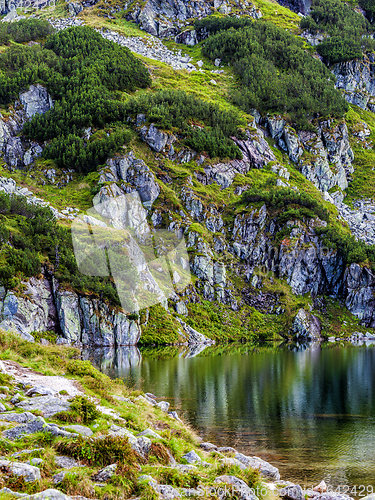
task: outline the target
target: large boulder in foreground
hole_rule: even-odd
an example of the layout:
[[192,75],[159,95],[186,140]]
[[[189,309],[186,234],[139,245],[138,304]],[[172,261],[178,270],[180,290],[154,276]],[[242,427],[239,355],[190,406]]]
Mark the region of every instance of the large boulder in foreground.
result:
[[254,456],[252,457],[244,455],[241,453],[237,453],[234,458],[240,462],[245,466],[254,469],[259,469],[262,476],[276,480],[280,480],[280,474],[278,469],[262,459]]
[[38,410],[46,417],[52,417],[53,415],[62,411],[68,411],[70,408],[70,403],[61,400],[61,399],[51,396],[43,396],[39,397],[34,397],[31,399],[22,401],[15,406],[31,412]]
[[33,482],[41,479],[40,470],[39,468],[28,464],[19,462],[15,462],[8,460],[0,460],[0,468],[4,468],[9,471],[10,474],[14,476],[22,476],[25,482]]

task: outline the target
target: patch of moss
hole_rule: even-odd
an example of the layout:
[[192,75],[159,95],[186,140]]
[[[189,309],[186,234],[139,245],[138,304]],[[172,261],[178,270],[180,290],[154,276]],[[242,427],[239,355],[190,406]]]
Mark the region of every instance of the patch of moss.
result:
[[172,315],[165,310],[161,304],[157,304],[149,308],[149,318],[147,324],[142,327],[142,334],[139,342],[141,345],[150,344],[170,344],[182,342],[186,342],[186,339],[182,338],[179,332],[181,330],[181,326]]

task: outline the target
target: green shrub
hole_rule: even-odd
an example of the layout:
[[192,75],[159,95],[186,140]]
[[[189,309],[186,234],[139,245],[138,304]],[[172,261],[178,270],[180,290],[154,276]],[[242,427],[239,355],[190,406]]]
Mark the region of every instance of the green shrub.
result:
[[[306,192],[297,192],[290,188],[277,187],[272,189],[263,189],[251,188],[243,194],[244,203],[263,201],[269,209],[276,210],[284,209],[284,212],[279,215],[279,219],[282,223],[292,218],[297,218],[318,216],[322,220],[328,221],[329,217],[329,212],[319,202]],[[300,208],[294,207],[290,207],[290,205],[300,206]],[[287,214],[284,217],[283,213]]]
[[64,422],[75,423],[81,423],[88,424],[92,422],[100,416],[100,412],[96,409],[96,405],[85,396],[76,395],[71,402],[70,410],[60,412],[54,415],[54,418]]
[[210,34],[214,34],[218,32],[218,31],[227,30],[231,28],[237,29],[246,27],[251,25],[255,21],[251,18],[247,17],[229,17],[231,16],[222,17],[214,14],[208,17],[195,21],[194,25],[196,30],[204,29],[210,32]]
[[[37,81],[44,83],[56,101],[54,107],[45,114],[36,114],[24,127],[24,135],[31,139],[42,141],[52,140],[43,151],[43,158],[53,159],[58,167],[69,167],[81,172],[89,172],[130,141],[131,133],[127,128],[124,104],[118,91],[133,91],[138,88],[144,88],[150,85],[151,80],[147,70],[142,62],[131,54],[129,49],[107,40],[94,30],[88,27],[76,27],[60,31],[48,37],[45,45],[32,47],[12,45],[10,49],[0,54],[0,102],[6,104],[14,100],[22,89]],[[100,129],[101,134],[96,134],[88,141],[83,137],[86,126]]]
[[328,65],[344,61],[362,57],[361,42],[356,40],[344,39],[339,36],[335,36],[323,42],[318,45],[317,49],[319,53],[324,59],[324,60]]
[[53,446],[58,452],[84,461],[89,464],[101,467],[115,463],[122,465],[127,465],[130,467],[134,467],[137,461],[137,456],[130,446],[127,438],[116,436],[106,436],[95,440],[79,436],[77,439],[64,439]]
[[63,168],[71,168],[78,172],[86,172],[101,164],[105,163],[106,159],[112,156],[124,145],[129,143],[131,139],[131,132],[128,130],[116,130],[107,137],[90,142],[86,145],[84,140],[77,135],[71,134],[54,138],[48,146],[44,154],[45,159],[53,159],[58,167]]
[[357,241],[352,234],[344,234],[334,227],[329,225],[324,228],[316,228],[315,232],[321,236],[323,244],[330,248],[336,249],[343,257],[345,263],[349,265],[355,262],[363,262],[368,259],[371,263],[375,263],[375,245],[367,245],[361,240]]
[[331,37],[338,36],[347,39],[359,39],[369,29],[369,24],[363,16],[363,15],[357,12],[345,2],[341,0],[313,0],[310,15],[301,19],[300,25],[302,29],[306,29],[314,32],[323,31],[328,33]]
[[178,470],[173,468],[165,468],[160,471],[158,475],[158,479],[161,484],[165,484],[170,485],[176,487],[193,488],[197,487],[201,480],[200,476],[197,472],[193,471],[186,473],[182,473]]
[[76,413],[82,418],[82,422],[86,424],[91,422],[98,418],[100,414],[98,410],[96,409],[96,405],[85,396],[75,396],[71,404],[71,411]]
[[47,37],[49,35],[53,32],[53,28],[49,22],[45,20],[38,19],[32,18],[27,19],[22,19],[18,21],[7,23],[7,31],[9,35],[14,41],[22,43]]
[[[348,105],[340,93],[335,87],[332,75],[326,67],[304,50],[302,40],[267,21],[256,21],[235,30],[225,19],[215,19],[213,30],[215,34],[209,37],[202,49],[203,54],[213,60],[219,57],[225,64],[232,64],[243,85],[240,89],[236,89],[232,94],[235,103],[249,113],[254,108],[263,113],[273,113],[278,112],[289,115],[298,128],[311,128],[310,120],[316,115],[341,117],[348,109]],[[200,23],[210,30],[211,19],[207,18]]]
[[7,25],[7,23],[1,23],[0,26],[0,45],[8,45],[10,41],[10,37],[11,38],[8,32]]
[[[11,383],[11,382],[13,378],[12,376],[4,373],[0,373],[0,386],[6,386]],[[5,389],[4,389],[0,392],[4,393]]]
[[[310,15],[302,19],[300,25],[302,29],[308,30],[313,33],[324,32],[330,36],[317,46],[317,50],[327,64],[333,64],[339,62],[362,57],[362,50],[374,50],[375,46],[375,41],[367,36],[371,28],[368,22],[363,15],[356,11],[349,5],[341,0],[313,0]],[[363,0],[368,6],[373,0]]]
[[130,98],[127,102],[125,115],[134,117],[140,113],[145,113],[148,121],[163,129],[175,131],[184,135],[186,144],[198,152],[206,151],[211,157],[230,158],[242,158],[241,154],[238,148],[229,137],[242,135],[239,127],[247,125],[240,117],[238,113],[222,110],[219,106],[195,97],[182,91],[163,90],[153,93],[149,93]]
[[35,341],[40,342],[40,341],[42,338],[47,340],[52,344],[56,344],[57,336],[57,334],[55,332],[51,331],[46,331],[42,332],[38,331],[34,331],[30,334],[34,337]]
[[93,366],[88,360],[69,360],[67,367],[67,373],[74,376],[75,375],[80,377],[89,376],[96,378],[101,375]]

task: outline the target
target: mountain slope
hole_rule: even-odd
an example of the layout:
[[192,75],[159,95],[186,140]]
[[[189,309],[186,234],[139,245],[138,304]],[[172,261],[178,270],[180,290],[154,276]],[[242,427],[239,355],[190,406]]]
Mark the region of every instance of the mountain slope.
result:
[[[56,16],[52,23],[60,32],[40,41],[41,46],[13,41],[3,47],[1,62],[3,84],[1,129],[3,161],[0,188],[12,196],[2,198],[1,241],[1,328],[15,328],[26,337],[48,330],[71,342],[100,345],[147,343],[197,342],[198,332],[216,341],[285,337],[329,336],[339,316],[347,319],[337,335],[345,336],[374,326],[374,241],[372,204],[355,200],[373,198],[372,141],[375,125],[371,108],[371,54],[361,62],[340,63],[332,68],[346,101],[334,87],[330,71],[317,59],[313,48],[284,29],[299,33],[299,16],[276,4],[264,0],[254,4],[171,4],[119,5],[98,3],[92,7],[74,2],[41,12],[41,17]],[[124,212],[102,212],[119,197],[136,196],[137,224],[146,224],[135,230],[135,238],[161,234],[160,241],[168,248],[169,233],[185,239],[190,266],[172,259],[172,264],[191,271],[192,283],[180,288],[175,274],[173,291],[162,291],[149,264],[140,271],[135,288],[159,295],[161,305],[123,310],[112,276],[84,276],[77,265],[70,235],[70,223],[94,205],[96,212],[88,211],[95,236],[103,225],[125,230]],[[47,227],[35,225],[43,200],[50,202],[58,218]],[[261,28],[265,36],[255,49],[253,44],[245,51],[243,40]],[[35,210],[16,200],[13,193],[25,194]],[[357,97],[366,81],[366,98],[359,102]],[[78,25],[83,23],[99,29],[99,34]],[[215,12],[220,13],[207,21],[195,21]],[[127,20],[134,19],[149,35]],[[181,46],[167,36],[189,43]],[[80,13],[68,20],[67,11]],[[156,244],[155,257],[163,256]]]

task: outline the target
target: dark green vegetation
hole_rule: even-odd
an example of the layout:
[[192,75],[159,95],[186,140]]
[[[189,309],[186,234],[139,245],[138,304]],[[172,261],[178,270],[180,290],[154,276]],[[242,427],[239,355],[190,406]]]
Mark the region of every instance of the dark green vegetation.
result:
[[[372,28],[369,23],[363,16],[342,0],[313,0],[311,14],[301,20],[301,28],[306,29],[314,33],[323,32],[330,36],[318,45],[317,49],[320,55],[322,55],[326,63],[330,64],[361,57],[362,55],[362,50],[374,50],[375,46],[374,40],[364,35],[368,35]],[[367,5],[372,2],[366,2]]]
[[90,464],[94,464],[100,467],[109,464],[118,463],[122,464],[135,465],[136,461],[136,456],[127,440],[122,437],[116,436],[109,436],[102,439],[90,441],[82,437],[73,440],[69,439],[60,442],[56,445],[56,449],[60,454],[71,456],[78,459],[87,461]]
[[347,265],[356,262],[362,262],[369,261],[374,272],[375,270],[375,245],[367,245],[364,241],[360,240],[357,241],[353,235],[348,233],[343,233],[339,231],[333,226],[328,225],[326,228],[321,228],[316,230],[317,234],[321,234],[323,244],[331,248],[337,249],[343,257]]
[[374,23],[375,19],[375,4],[374,0],[359,0],[359,4],[366,12],[367,17],[371,23]]
[[53,29],[48,21],[37,19],[24,19],[10,23],[0,23],[0,45],[6,45],[12,40],[19,43],[33,41],[44,38],[52,33]]
[[[0,57],[0,67],[5,73],[0,78],[0,102],[6,104],[15,99],[20,91],[29,84],[38,81],[43,82],[56,101],[53,109],[43,115],[37,115],[24,126],[24,133],[28,138],[40,141],[50,141],[43,154],[44,158],[54,160],[57,167],[71,168],[79,172],[87,172],[94,169],[131,140],[132,134],[128,127],[128,114],[147,113],[149,120],[163,128],[174,128],[185,135],[185,143],[199,152],[205,151],[212,157],[240,158],[240,152],[230,139],[230,135],[239,134],[238,126],[244,124],[234,113],[223,111],[216,105],[208,103],[182,92],[165,91],[154,94],[148,93],[124,103],[119,92],[132,92],[139,88],[147,88],[152,82],[144,65],[130,53],[128,49],[105,39],[91,28],[83,27],[64,30],[50,36],[43,47],[13,46]],[[91,127],[96,131],[89,140],[83,138],[86,127]]]
[[240,136],[244,133],[238,128],[247,124],[237,113],[221,110],[219,106],[199,99],[182,91],[165,90],[154,93],[148,93],[130,99],[126,104],[127,113],[133,117],[140,113],[145,113],[149,122],[161,128],[184,134],[186,144],[199,152],[205,151],[212,157],[219,157],[242,158],[241,154],[237,146],[230,140],[230,136]]
[[[219,58],[226,64],[233,64],[234,70],[241,80],[242,87],[232,93],[233,101],[248,113],[254,108],[263,113],[273,113],[278,112],[289,116],[291,121],[299,128],[311,128],[311,120],[314,116],[333,117],[342,116],[348,109],[348,105],[339,92],[335,89],[331,72],[303,49],[303,41],[269,22],[258,21],[242,28],[234,29],[226,20],[215,19],[212,28],[215,33],[204,44],[202,52],[212,60]],[[210,29],[210,19],[201,21],[202,25]]]
[[22,279],[40,274],[42,270],[54,270],[54,275],[64,285],[82,292],[88,291],[108,300],[114,306],[120,304],[116,290],[110,278],[104,277],[93,277],[82,275],[78,270],[69,229],[58,224],[49,208],[32,205],[27,203],[25,198],[21,196],[10,195],[0,192],[0,281],[7,288],[17,287]]
[[194,24],[196,30],[204,29],[208,30],[212,34],[216,34],[218,31],[225,30],[232,28],[236,29],[243,28],[250,26],[255,22],[252,18],[244,17],[232,17],[228,16],[224,17],[215,15],[213,15],[206,18],[200,20],[196,20]]
[[[285,222],[290,219],[299,219],[305,217],[305,216],[312,217],[316,216],[323,220],[327,221],[329,217],[329,213],[317,200],[307,193],[299,193],[290,188],[276,188],[276,185],[275,188],[271,190],[252,188],[245,192],[244,197],[245,203],[252,202],[264,201],[269,208],[274,209],[283,209],[281,214],[278,219],[280,223]],[[293,206],[297,207],[300,211],[303,207],[309,211],[300,212],[299,214]],[[295,210],[294,212],[289,214],[290,210]]]
[[[67,29],[49,37],[44,47],[25,47],[13,46],[0,57],[0,66],[6,74],[0,77],[0,99],[2,103],[7,103],[15,99],[19,92],[29,84],[38,81],[44,83],[57,101],[53,109],[43,115],[37,115],[25,125],[24,132],[26,136],[40,141],[53,140],[44,152],[44,158],[55,160],[57,166],[62,166],[86,172],[94,168],[130,140],[131,133],[119,119],[124,120],[123,107],[115,93],[117,91],[132,91],[140,87],[147,87],[151,81],[145,66],[125,48],[104,39],[92,29],[84,27]],[[100,130],[87,142],[81,138],[84,129],[90,126]]]
[[55,414],[55,418],[56,418],[64,422],[78,423],[82,423],[86,425],[91,423],[99,417],[99,413],[96,408],[95,404],[86,397],[84,396],[75,396],[71,403],[71,407],[70,411],[62,412]]
[[[17,284],[17,274],[27,277],[39,274],[41,270],[41,266],[39,256],[40,251],[50,248],[53,244],[54,235],[56,228],[56,224],[52,212],[46,208],[29,205],[24,197],[12,196],[0,192],[0,248],[2,265],[0,267],[0,281],[10,288]],[[12,246],[6,244],[10,241],[12,242]],[[18,227],[15,231],[15,223]]]

